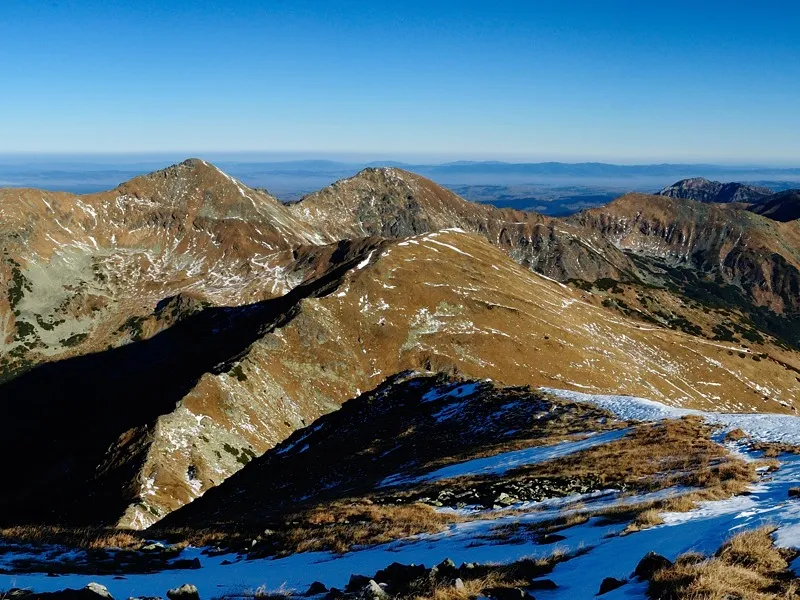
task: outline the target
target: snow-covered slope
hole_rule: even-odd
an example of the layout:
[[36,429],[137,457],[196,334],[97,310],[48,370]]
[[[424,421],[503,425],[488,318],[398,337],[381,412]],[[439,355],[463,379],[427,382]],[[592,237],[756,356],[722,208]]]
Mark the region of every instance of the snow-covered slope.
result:
[[542,390],[564,399],[594,404],[613,413],[620,418],[646,421],[678,418],[687,415],[700,416],[708,422],[719,425],[726,431],[741,429],[755,440],[767,442],[792,444],[800,446],[800,416],[757,413],[725,413],[695,410],[671,406],[644,398],[616,395],[589,394],[568,390],[549,388],[542,388]]

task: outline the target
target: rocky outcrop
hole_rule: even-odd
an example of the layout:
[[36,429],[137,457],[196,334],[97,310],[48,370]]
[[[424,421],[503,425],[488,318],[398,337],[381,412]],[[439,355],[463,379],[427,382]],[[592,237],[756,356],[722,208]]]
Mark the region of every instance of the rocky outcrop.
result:
[[[658,196],[628,194],[606,206],[580,213],[567,219],[594,232],[591,239],[604,238],[625,252],[647,261],[655,267],[645,279],[655,279],[663,283],[680,281],[682,272],[688,272],[690,277],[739,290],[746,302],[765,307],[777,313],[797,313],[800,309],[800,252],[796,243],[800,241],[800,223],[783,224],[731,206],[696,202]],[[671,272],[669,268],[682,270]]]
[[742,203],[749,204],[758,201],[774,193],[768,188],[737,183],[723,183],[698,177],[679,181],[661,190],[658,195],[676,198],[694,200],[700,202],[725,203]]
[[448,228],[455,228],[479,234],[504,251],[521,265],[558,280],[576,278],[591,281],[604,277],[622,278],[636,269],[629,259],[611,245],[602,240],[586,244],[586,232],[579,227],[535,213],[494,207],[490,205],[469,202],[446,189],[425,178],[397,168],[367,168],[351,178],[340,181],[289,206],[295,217],[332,240],[370,235],[394,238],[416,235]]

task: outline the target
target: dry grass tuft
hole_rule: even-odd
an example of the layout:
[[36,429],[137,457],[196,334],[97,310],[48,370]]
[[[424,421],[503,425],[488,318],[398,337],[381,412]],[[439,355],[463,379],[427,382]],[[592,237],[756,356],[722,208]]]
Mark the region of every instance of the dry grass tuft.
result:
[[800,446],[785,443],[767,442],[759,442],[751,444],[751,448],[754,450],[763,452],[763,456],[766,458],[775,458],[783,454],[800,454]]
[[797,600],[800,596],[797,582],[788,565],[792,557],[787,551],[776,548],[770,535],[775,528],[764,527],[737,535],[721,547],[712,558],[694,553],[681,556],[672,567],[657,572],[650,584],[648,591],[650,598],[661,600],[721,600],[725,599],[770,600]]
[[705,488],[723,488],[730,494],[741,493],[756,477],[755,466],[734,456],[723,446],[711,440],[712,429],[700,417],[688,416],[684,418],[636,426],[631,433],[621,439],[563,458],[509,472],[508,476],[527,476],[598,477],[605,486],[622,486],[641,491],[652,491],[678,485]]
[[74,548],[87,549],[108,549],[112,548],[127,549],[136,549],[143,545],[146,538],[139,533],[134,531],[109,528],[69,528],[56,526],[36,525],[20,525],[16,526],[0,529],[0,540],[13,543],[42,545],[47,544],[66,546]]
[[725,441],[739,441],[743,439],[749,438],[749,435],[740,428],[735,428],[727,433],[725,436]]
[[275,536],[280,555],[323,550],[328,550],[337,553],[346,553],[355,546],[379,544],[423,533],[433,533],[441,531],[451,524],[462,520],[456,515],[439,513],[429,506],[420,503],[405,505],[378,505],[362,501],[337,501],[329,504],[319,505],[305,512],[288,516],[287,520],[290,525],[277,531]]
[[452,580],[439,580],[428,577],[424,577],[412,582],[407,590],[398,590],[397,597],[409,600],[473,600],[484,595],[486,589],[523,589],[529,587],[531,580],[549,574],[557,564],[571,559],[589,551],[585,549],[570,553],[557,549],[550,556],[536,559],[524,558],[509,564],[489,564],[477,565],[471,569],[460,569],[458,574],[464,586],[457,589]]

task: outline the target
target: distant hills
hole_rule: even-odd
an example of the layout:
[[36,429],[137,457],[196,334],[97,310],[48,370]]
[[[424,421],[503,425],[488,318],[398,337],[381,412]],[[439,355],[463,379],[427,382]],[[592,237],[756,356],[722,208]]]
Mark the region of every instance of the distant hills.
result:
[[751,186],[739,183],[722,183],[697,177],[680,181],[659,191],[659,195],[675,198],[689,199],[706,203],[738,203],[746,205],[747,210],[760,215],[766,216],[775,221],[788,222],[800,218],[800,189],[790,189],[775,193],[770,189],[763,187]]
[[[561,162],[517,163],[493,161],[459,161],[443,163],[337,160],[323,159],[267,160],[257,157],[220,156],[216,162],[222,169],[252,188],[265,188],[283,201],[295,200],[368,167],[394,167],[417,173],[445,186],[468,199],[497,206],[531,210],[555,216],[568,215],[583,209],[604,204],[628,191],[653,193],[678,180],[694,177],[740,182],[769,188],[773,192],[800,186],[800,168],[747,167],[706,164],[680,164],[620,165],[596,162],[570,163]],[[177,160],[166,156],[78,157],[44,157],[40,158],[0,156],[0,187],[28,187],[77,193],[98,192],[112,188],[127,180],[167,166]]]

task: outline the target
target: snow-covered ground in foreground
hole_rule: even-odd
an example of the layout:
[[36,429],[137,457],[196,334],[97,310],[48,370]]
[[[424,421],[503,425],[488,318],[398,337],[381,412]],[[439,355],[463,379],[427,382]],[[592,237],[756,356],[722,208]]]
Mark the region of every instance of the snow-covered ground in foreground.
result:
[[620,418],[643,421],[650,421],[681,417],[687,415],[697,415],[702,417],[708,422],[720,425],[727,430],[740,428],[756,440],[768,442],[779,442],[800,445],[800,417],[785,415],[761,413],[719,413],[671,407],[652,400],[628,396],[588,394],[574,391],[550,388],[540,388],[545,392],[573,401],[590,403],[610,411]]
[[[82,587],[92,580],[106,585],[116,598],[163,595],[167,589],[188,582],[196,584],[205,598],[264,586],[274,590],[283,585],[302,592],[315,579],[337,587],[343,587],[352,573],[370,574],[393,562],[435,564],[449,557],[456,562],[506,562],[529,556],[537,557],[549,555],[556,545],[538,545],[533,542],[503,544],[481,539],[497,524],[544,520],[557,515],[563,500],[544,511],[521,516],[509,516],[455,525],[445,532],[359,550],[338,557],[327,553],[305,553],[279,559],[242,560],[231,565],[221,565],[223,560],[237,560],[234,555],[207,557],[197,549],[188,549],[181,558],[199,557],[204,568],[190,571],[169,571],[153,575],[131,575],[122,580],[109,576],[75,576],[49,577],[44,574],[9,576],[0,576],[0,589],[16,586],[43,591]],[[788,488],[800,481],[800,457],[788,457],[779,471],[753,489],[753,494],[722,501],[705,503],[697,510],[689,513],[666,514],[663,525],[629,535],[605,537],[621,530],[625,525],[598,526],[596,520],[559,532],[567,538],[556,546],[569,550],[592,546],[589,553],[560,564],[548,577],[560,585],[556,591],[536,591],[536,598],[589,598],[595,595],[603,578],[608,576],[627,577],[645,553],[654,549],[670,558],[690,550],[711,552],[738,530],[768,523],[779,525],[778,543],[785,546],[800,546],[800,502],[788,500]],[[643,586],[628,584],[608,598],[643,597]],[[607,506],[613,500],[608,494],[596,496],[597,505],[585,498],[586,509]],[[640,497],[626,501],[653,499]]]
[[500,453],[489,457],[478,458],[447,466],[431,472],[415,477],[407,477],[403,475],[394,475],[383,480],[379,487],[439,480],[470,475],[501,475],[511,469],[525,465],[536,464],[565,456],[603,444],[623,437],[630,429],[621,429],[598,434],[593,434],[581,440],[534,447]]
[[[562,513],[567,502],[581,499],[586,510],[620,502],[647,500],[654,496],[619,498],[607,492],[539,503],[540,511],[521,515],[487,511],[484,519],[455,525],[446,531],[359,550],[340,556],[320,552],[300,554],[280,559],[238,560],[234,555],[207,557],[198,549],[187,549],[181,558],[200,558],[202,569],[186,571],[169,571],[152,575],[130,575],[123,579],[105,576],[0,575],[0,589],[26,587],[41,591],[79,588],[94,580],[107,586],[116,599],[132,596],[164,596],[166,590],[187,582],[197,585],[203,599],[260,587],[276,589],[283,585],[301,592],[314,580],[342,588],[352,573],[371,574],[393,562],[433,565],[448,557],[458,562],[508,562],[524,557],[538,557],[550,555],[557,545],[538,545],[534,542],[506,543],[485,539],[496,525],[546,519]],[[610,576],[624,578],[630,575],[640,558],[652,549],[672,559],[686,551],[712,552],[737,531],[766,524],[777,525],[776,540],[780,546],[800,547],[800,501],[788,499],[788,489],[800,483],[800,456],[783,456],[780,469],[752,487],[752,494],[704,504],[689,513],[665,513],[663,525],[624,536],[616,535],[625,525],[600,526],[597,519],[558,532],[566,537],[557,546],[568,551],[591,546],[590,552],[558,565],[549,576],[560,586],[554,591],[536,591],[537,600],[593,598],[603,578]],[[614,396],[589,396],[572,392],[553,391],[564,397],[596,403],[625,418],[651,420],[697,413],[728,428],[739,427],[759,439],[800,443],[797,418],[774,415],[727,415],[675,409],[650,401]],[[633,581],[602,598],[644,598],[645,585]],[[0,568],[10,560],[10,555],[0,555]],[[222,566],[225,559],[238,562]]]

